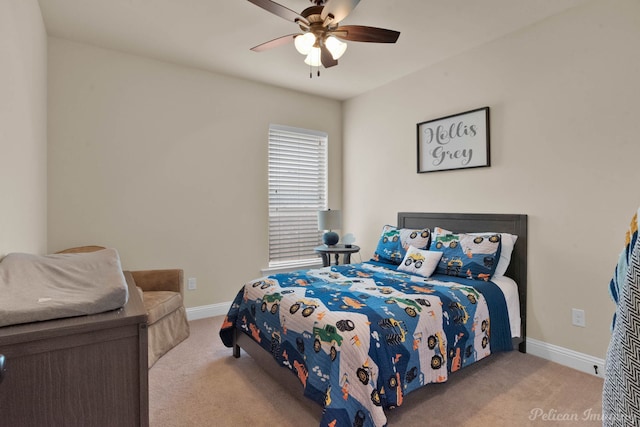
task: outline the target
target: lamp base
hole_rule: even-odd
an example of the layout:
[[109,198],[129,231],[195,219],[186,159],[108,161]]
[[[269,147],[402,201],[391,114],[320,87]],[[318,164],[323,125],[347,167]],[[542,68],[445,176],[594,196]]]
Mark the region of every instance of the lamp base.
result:
[[335,232],[330,231],[323,234],[323,243],[328,246],[333,246],[337,244],[339,240],[339,235]]

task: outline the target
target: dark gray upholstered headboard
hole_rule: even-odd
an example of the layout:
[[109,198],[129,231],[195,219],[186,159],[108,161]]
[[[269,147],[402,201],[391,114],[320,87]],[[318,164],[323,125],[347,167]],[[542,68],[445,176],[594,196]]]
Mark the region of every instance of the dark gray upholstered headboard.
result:
[[440,227],[455,232],[501,232],[513,234],[518,236],[506,275],[516,281],[518,285],[520,304],[520,310],[522,322],[521,327],[523,341],[519,345],[520,352],[526,352],[526,338],[527,274],[527,215],[519,214],[482,214],[460,213],[436,213],[398,212],[398,228],[429,228]]

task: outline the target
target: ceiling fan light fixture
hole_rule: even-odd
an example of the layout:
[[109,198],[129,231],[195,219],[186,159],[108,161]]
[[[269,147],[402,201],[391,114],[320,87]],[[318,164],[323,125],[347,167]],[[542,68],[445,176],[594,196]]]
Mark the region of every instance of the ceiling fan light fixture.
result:
[[321,49],[318,47],[312,47],[304,62],[308,65],[314,67],[318,67],[322,65],[321,58]]
[[[298,52],[306,57],[304,62],[311,67],[317,67],[317,74],[320,75],[320,67],[329,68],[338,65],[338,59],[342,57],[347,48],[347,42],[395,43],[401,34],[397,31],[382,28],[357,25],[341,25],[342,20],[356,7],[360,0],[310,0],[313,5],[298,13],[272,0],[248,0],[252,3],[268,12],[278,16],[297,25],[301,33],[285,35],[253,47],[252,51],[259,52],[293,42]],[[310,69],[310,77],[314,73]]]
[[347,44],[339,40],[333,36],[328,36],[325,41],[325,45],[331,54],[334,60],[338,60],[345,52],[347,48]]
[[294,44],[298,52],[304,55],[308,55],[311,51],[313,47],[316,42],[316,37],[312,32],[308,32],[301,35],[296,36],[294,40]]

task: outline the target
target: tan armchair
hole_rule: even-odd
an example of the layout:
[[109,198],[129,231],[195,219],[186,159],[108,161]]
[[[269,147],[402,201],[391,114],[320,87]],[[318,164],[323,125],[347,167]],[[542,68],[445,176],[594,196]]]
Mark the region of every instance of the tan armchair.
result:
[[183,269],[169,269],[167,270],[125,271],[125,277],[130,274],[141,293],[145,308],[147,312],[148,336],[149,350],[148,348],[149,368],[164,354],[188,337],[190,332],[183,303],[183,294],[184,288]]
[[[127,282],[134,282],[142,298],[147,313],[148,337],[148,365],[149,369],[164,354],[188,337],[190,332],[183,301],[184,284],[183,269],[165,269],[163,270],[123,271]],[[64,250],[57,253],[77,253],[90,252],[105,249],[101,246],[83,246]]]

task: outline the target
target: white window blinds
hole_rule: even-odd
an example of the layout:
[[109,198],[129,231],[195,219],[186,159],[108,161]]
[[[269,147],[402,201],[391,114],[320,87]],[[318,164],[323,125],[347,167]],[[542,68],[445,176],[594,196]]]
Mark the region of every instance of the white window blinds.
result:
[[269,266],[274,267],[301,264],[317,261],[318,257],[313,249],[320,244],[322,232],[318,230],[317,211],[327,209],[327,148],[328,138],[326,133],[277,125],[270,125],[269,132],[268,166],[269,208]]

